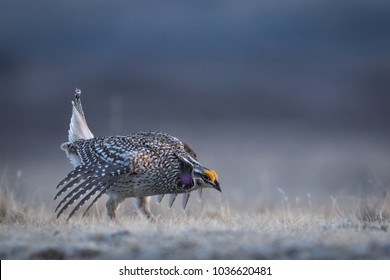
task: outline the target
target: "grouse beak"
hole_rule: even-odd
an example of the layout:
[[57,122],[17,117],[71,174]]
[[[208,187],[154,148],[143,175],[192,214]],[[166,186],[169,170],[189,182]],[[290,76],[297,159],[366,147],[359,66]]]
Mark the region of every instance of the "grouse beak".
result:
[[204,169],[203,172],[204,176],[205,174],[207,178],[203,179],[207,182],[208,185],[217,190],[220,192],[222,192],[220,185],[218,181],[218,175],[215,170]]
[[212,183],[213,188],[219,191],[220,192],[222,192],[222,190],[218,181],[216,180],[214,180],[213,185]]

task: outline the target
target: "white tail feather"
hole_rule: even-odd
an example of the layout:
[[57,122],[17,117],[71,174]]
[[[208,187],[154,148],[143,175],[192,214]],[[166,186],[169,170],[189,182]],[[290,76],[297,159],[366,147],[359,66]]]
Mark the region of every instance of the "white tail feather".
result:
[[72,101],[72,115],[69,128],[68,134],[68,138],[69,142],[73,142],[80,139],[89,139],[94,138],[94,136],[90,130],[86,121],[82,107],[80,98],[81,92],[78,88],[77,90],[76,88],[75,101]]

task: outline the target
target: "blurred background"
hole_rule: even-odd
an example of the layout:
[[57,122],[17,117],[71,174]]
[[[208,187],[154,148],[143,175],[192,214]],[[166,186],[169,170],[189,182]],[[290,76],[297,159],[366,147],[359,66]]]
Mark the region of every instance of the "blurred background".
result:
[[[59,146],[66,141],[73,95],[76,87],[81,88],[85,112],[91,129],[96,136],[123,135],[142,130],[162,130],[191,143],[203,164],[218,171],[225,199],[235,208],[258,209],[283,197],[328,201],[330,197],[382,195],[390,188],[390,2],[385,0],[267,1],[88,1],[2,0],[0,12],[0,142],[0,168],[2,181],[7,180],[19,199],[30,205],[52,205],[56,185],[72,168]],[[220,196],[212,190],[205,192],[209,204]]]

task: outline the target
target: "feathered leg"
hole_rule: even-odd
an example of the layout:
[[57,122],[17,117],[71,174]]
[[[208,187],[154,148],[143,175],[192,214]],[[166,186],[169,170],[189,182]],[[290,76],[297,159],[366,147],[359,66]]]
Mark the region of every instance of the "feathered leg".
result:
[[116,210],[118,209],[119,205],[124,199],[123,197],[119,197],[114,195],[110,195],[110,196],[106,204],[107,213],[108,215],[111,219],[115,219],[116,217]]
[[150,210],[150,205],[151,197],[149,196],[145,197],[143,197],[137,198],[137,205],[141,213],[145,215],[149,220],[154,220],[152,212]]

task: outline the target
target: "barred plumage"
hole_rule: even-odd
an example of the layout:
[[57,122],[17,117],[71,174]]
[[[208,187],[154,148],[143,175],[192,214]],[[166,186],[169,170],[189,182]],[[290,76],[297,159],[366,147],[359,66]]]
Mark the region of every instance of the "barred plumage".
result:
[[186,207],[191,190],[206,188],[214,188],[221,191],[216,172],[206,168],[199,163],[195,153],[189,145],[170,135],[156,131],[134,133],[126,136],[94,137],[87,124],[81,104],[80,91],[76,90],[75,98],[69,132],[69,141],[61,145],[75,169],[66,176],[57,186],[58,190],[55,199],[65,195],[56,208],[57,217],[74,204],[76,204],[69,215],[68,219],[84,204],[94,197],[84,214],[88,211],[93,204],[105,193],[110,195],[106,205],[108,214],[111,218],[115,218],[115,212],[120,202],[129,196],[138,198],[140,210],[148,217],[152,216],[149,208],[150,196],[159,195],[159,202],[165,194],[172,194],[169,203],[170,208],[178,193],[184,193],[183,200],[183,207]]

